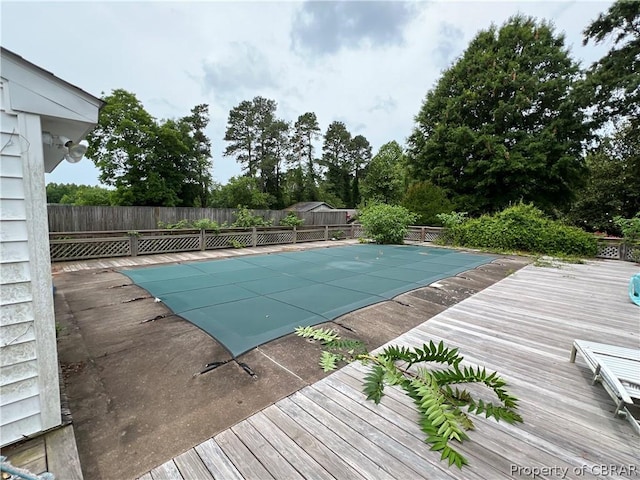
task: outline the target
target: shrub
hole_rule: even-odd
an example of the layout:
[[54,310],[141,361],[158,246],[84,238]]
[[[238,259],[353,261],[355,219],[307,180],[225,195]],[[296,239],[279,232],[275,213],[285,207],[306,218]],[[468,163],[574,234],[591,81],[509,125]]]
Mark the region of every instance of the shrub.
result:
[[401,206],[395,206],[383,204],[374,204],[366,207],[359,215],[359,219],[364,229],[366,234],[380,244],[402,244],[409,225],[416,220],[416,215],[405,208]]
[[218,233],[220,229],[220,225],[215,221],[208,219],[201,219],[193,222],[193,227],[198,229],[205,230],[212,230]]
[[234,227],[249,228],[259,226],[271,226],[274,220],[266,220],[261,217],[253,215],[246,206],[238,205],[237,210],[235,213],[236,219],[231,226]]
[[597,252],[597,240],[590,234],[576,227],[567,226],[559,222],[548,219],[540,210],[529,204],[520,204],[508,208],[494,215],[484,215],[479,218],[456,224],[448,228],[448,240],[455,245],[504,251],[522,251],[543,254],[575,256],[594,256]]
[[192,224],[189,220],[183,219],[175,223],[167,223],[160,221],[158,221],[158,228],[167,229],[189,229],[194,228]]
[[631,254],[631,258],[635,261],[640,262],[640,212],[638,212],[635,217],[628,219],[623,218],[619,216],[614,217],[614,223],[619,227],[623,234],[624,242],[630,250]]
[[280,221],[280,226],[298,227],[303,225],[305,220],[300,218],[298,218],[296,214],[292,212],[291,212],[287,214],[287,216]]
[[403,206],[417,215],[417,225],[441,226],[441,220],[438,214],[451,212],[454,208],[454,204],[448,199],[445,192],[442,188],[425,181],[416,183],[410,186],[401,202]]
[[204,218],[199,220],[192,221],[183,219],[173,224],[160,221],[158,223],[158,228],[169,229],[193,229],[212,230],[219,233],[220,226],[217,222],[209,219]]

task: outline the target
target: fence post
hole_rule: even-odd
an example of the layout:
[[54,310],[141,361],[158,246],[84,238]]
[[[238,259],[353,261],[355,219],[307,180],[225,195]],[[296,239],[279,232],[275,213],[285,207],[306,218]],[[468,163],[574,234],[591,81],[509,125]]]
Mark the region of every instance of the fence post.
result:
[[130,253],[132,257],[134,257],[138,255],[138,236],[137,232],[129,235],[129,243]]
[[257,246],[257,231],[256,227],[252,227],[252,246],[255,247]]
[[328,235],[329,228],[328,225],[325,225],[324,228],[324,240],[327,241],[328,241],[329,236]]
[[206,249],[206,245],[205,230],[201,228],[200,233],[199,246],[201,251],[205,251]]
[[425,232],[426,228],[423,226],[422,228],[421,226],[420,242],[423,243],[425,242]]
[[293,243],[294,245],[297,241],[297,228],[294,224],[293,229]]
[[353,239],[354,239],[356,234],[355,233],[355,224],[352,223],[351,226],[350,238]]

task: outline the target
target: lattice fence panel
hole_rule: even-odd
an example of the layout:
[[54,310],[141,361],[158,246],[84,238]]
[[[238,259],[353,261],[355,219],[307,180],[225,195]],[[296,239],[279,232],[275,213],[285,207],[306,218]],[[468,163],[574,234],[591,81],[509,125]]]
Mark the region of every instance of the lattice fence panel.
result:
[[[360,238],[365,236],[364,233],[364,229],[359,225],[354,225],[353,228],[353,238]],[[331,232],[329,232],[329,237],[331,237]]]
[[[338,240],[347,238],[347,233],[350,233],[350,226],[348,229],[334,228],[329,228],[328,231],[328,238],[331,239],[338,239]],[[356,236],[354,236],[354,238],[359,238]]]
[[257,245],[280,244],[289,243],[293,243],[294,237],[293,231],[287,231],[285,232],[259,232],[257,235]]
[[318,241],[324,240],[325,232],[323,228],[322,230],[300,231],[297,232],[297,236],[296,240],[297,242]]
[[623,246],[620,244],[599,243],[597,257],[601,258],[620,259],[620,248]]
[[625,260],[628,261],[636,262],[640,262],[640,246],[627,246],[626,249],[625,256]]
[[244,246],[252,246],[252,233],[222,233],[224,234],[215,235],[207,234],[205,237],[205,241],[206,249],[211,249],[228,248],[232,247],[235,242]]
[[166,235],[168,236],[146,238],[142,237],[138,239],[138,255],[149,254],[179,252],[192,251],[200,249],[200,236],[180,236]]
[[425,232],[425,236],[424,241],[427,242],[432,242],[436,240],[440,237],[441,233],[438,231],[430,231],[426,230]]
[[52,261],[59,261],[95,258],[105,258],[131,255],[129,239],[116,239],[112,240],[98,239],[91,241],[71,241],[67,240],[59,241],[54,240],[50,242],[50,253]]
[[421,231],[419,230],[409,229],[411,230],[408,230],[404,237],[405,240],[412,241],[420,241],[421,237]]

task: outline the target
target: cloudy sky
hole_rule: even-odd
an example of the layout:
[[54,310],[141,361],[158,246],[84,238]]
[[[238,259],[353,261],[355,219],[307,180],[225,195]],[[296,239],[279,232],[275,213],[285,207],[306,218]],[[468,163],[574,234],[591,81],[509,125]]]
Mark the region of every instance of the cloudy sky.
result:
[[[576,1],[492,1],[382,1],[178,2],[15,2],[1,1],[1,43],[6,48],[96,96],[121,87],[136,94],[145,107],[157,119],[184,117],[195,104],[209,103],[211,122],[207,133],[213,142],[213,178],[222,183],[241,172],[234,159],[221,156],[226,144],[223,139],[229,110],[242,101],[260,95],[278,101],[278,116],[293,122],[302,112],[315,111],[323,132],[333,120],[343,121],[353,135],[361,134],[368,138],[375,150],[392,139],[404,145],[425,95],[433,86],[444,69],[461,54],[476,33],[494,23],[499,25],[517,12],[552,21],[558,31],[565,33],[567,45],[575,59],[587,65],[604,54],[606,46],[582,46],[581,30],[612,2]],[[46,178],[48,182],[98,184],[98,172],[89,159],[74,165],[64,162]]]

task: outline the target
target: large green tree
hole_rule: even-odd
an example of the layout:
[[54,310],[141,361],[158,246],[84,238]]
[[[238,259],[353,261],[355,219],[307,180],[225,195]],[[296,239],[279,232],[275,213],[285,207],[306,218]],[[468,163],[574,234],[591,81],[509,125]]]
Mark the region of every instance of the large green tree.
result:
[[202,130],[206,124],[206,105],[201,105],[192,110],[192,115],[183,119],[158,122],[146,111],[134,94],[122,89],[117,89],[103,99],[106,103],[100,113],[98,124],[88,137],[89,143],[88,155],[99,169],[101,182],[116,188],[112,198],[117,205],[177,206],[192,206],[197,203],[196,198],[202,195],[201,188],[194,189],[189,187],[210,181],[210,163],[209,152],[205,146],[208,142]]
[[269,208],[273,201],[268,194],[262,192],[257,178],[245,176],[231,177],[226,185],[216,187],[212,193],[212,206],[219,208],[235,208],[241,205],[251,209],[264,209]]
[[587,164],[589,171],[587,182],[578,192],[575,200],[567,216],[570,222],[591,231],[598,230],[617,234],[621,233],[612,220],[617,216],[625,218],[633,218],[640,210],[640,140],[631,124],[627,123],[611,137],[605,139],[597,149],[587,155]]
[[316,114],[312,112],[306,112],[298,117],[294,125],[294,131],[292,139],[292,162],[295,168],[299,168],[302,175],[300,179],[302,183],[301,195],[300,196],[301,200],[313,201],[318,200],[318,189],[317,185],[318,175],[315,168],[314,143],[320,136],[321,130],[317,120]]
[[443,224],[436,215],[446,213],[451,213],[455,208],[453,203],[448,199],[444,190],[428,181],[412,183],[402,199],[401,205],[410,211],[416,214],[417,218],[416,223],[420,225],[439,226]]
[[51,182],[46,185],[46,193],[47,203],[58,204],[56,203],[61,203],[62,198],[65,196],[74,196],[76,191],[83,185],[71,184],[67,184]]
[[618,0],[605,12],[584,29],[584,44],[609,42],[611,48],[605,56],[593,64],[588,70],[585,85],[587,89],[586,93],[591,103],[597,106],[594,115],[596,122],[601,124],[613,119],[625,119],[631,122],[631,127],[640,132],[640,1]]
[[276,117],[277,103],[273,100],[258,96],[250,101],[243,101],[230,111],[224,140],[229,142],[224,152],[225,156],[235,157],[237,162],[241,165],[245,175],[259,179],[260,187],[263,192],[269,194],[274,200],[274,207],[281,208],[283,199],[281,184],[281,177],[284,163],[289,156],[290,146],[290,128],[288,123]]
[[581,151],[581,143],[588,131],[571,90],[579,75],[578,65],[570,58],[562,35],[556,34],[551,24],[516,15],[499,28],[495,26],[478,33],[460,59],[445,71],[435,87],[429,92],[417,117],[415,129],[409,139],[408,162],[414,179],[430,181],[446,190],[455,202],[471,213],[493,211],[520,200],[534,202],[543,208],[564,207],[570,200],[574,191],[581,182],[585,169]]
[[80,185],[78,189],[72,194],[67,194],[62,197],[59,203],[64,204],[80,206],[108,206],[112,204],[113,191],[99,186],[94,186]]
[[361,201],[360,186],[361,179],[365,177],[372,157],[372,149],[368,140],[362,135],[356,135],[351,141],[349,147],[349,163],[351,179],[351,188],[350,203],[354,206],[358,205]]
[[192,108],[190,115],[181,119],[181,124],[186,127],[188,143],[191,152],[190,161],[190,168],[192,172],[188,183],[183,186],[186,196],[192,197],[194,206],[207,207],[209,200],[209,191],[212,185],[211,162],[211,142],[205,132],[209,122],[209,113],[207,104],[199,104]]
[[343,122],[337,121],[333,121],[328,127],[324,136],[322,160],[318,163],[325,169],[322,189],[332,197],[339,199],[341,204],[345,206],[352,206],[351,201],[351,144],[352,138],[350,133]]
[[390,204],[398,204],[402,198],[404,191],[404,169],[406,160],[401,146],[394,140],[383,145],[372,159],[367,169],[367,173],[362,183],[361,188],[363,199],[367,202],[378,202]]

